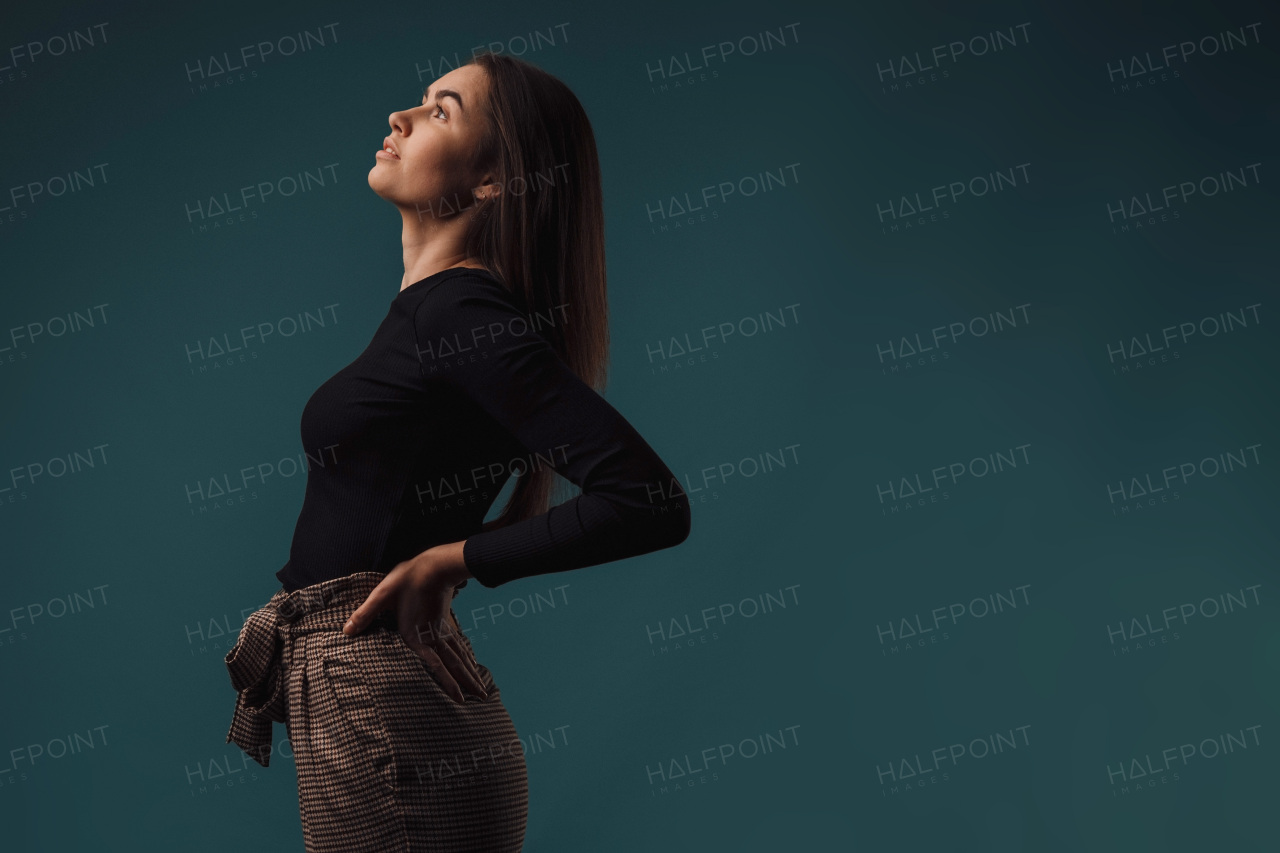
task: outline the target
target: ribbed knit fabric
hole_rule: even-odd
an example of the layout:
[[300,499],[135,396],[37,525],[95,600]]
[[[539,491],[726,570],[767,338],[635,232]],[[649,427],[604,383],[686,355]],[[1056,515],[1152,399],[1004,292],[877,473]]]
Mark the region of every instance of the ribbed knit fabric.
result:
[[[450,267],[401,289],[365,351],[315,390],[302,412],[301,434],[309,465],[305,493],[286,565],[275,574],[287,591],[361,571],[385,572],[433,545],[466,539],[462,556],[470,572],[487,588],[524,577],[591,566],[674,546],[687,538],[691,521],[687,496],[666,464],[620,413],[568,368],[537,329],[565,320],[560,314],[529,316],[502,284],[483,270]],[[496,530],[481,532],[482,521],[508,479],[526,468],[547,465],[579,487],[582,493],[542,514]]]

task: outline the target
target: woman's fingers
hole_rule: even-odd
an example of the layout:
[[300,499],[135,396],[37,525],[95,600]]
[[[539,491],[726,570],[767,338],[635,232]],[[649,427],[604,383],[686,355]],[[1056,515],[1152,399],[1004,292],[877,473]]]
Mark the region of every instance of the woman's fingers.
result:
[[478,664],[470,643],[457,620],[456,615],[450,607],[449,614],[460,654],[477,678],[483,681],[483,677],[479,671]]
[[488,695],[481,676],[473,664],[470,655],[453,634],[442,635],[438,632],[423,631],[415,628],[411,629],[412,636],[405,636],[406,643],[424,660],[443,688],[459,703],[465,703],[464,691],[472,693],[482,699],[487,699]]
[[483,700],[487,698],[487,692],[480,674],[473,664],[471,656],[465,649],[460,647],[457,639],[452,639],[445,644],[449,657],[448,666],[458,683],[466,686],[469,691]]
[[423,659],[445,692],[451,696],[459,704],[465,704],[465,696],[457,681],[449,672],[439,654],[430,646],[423,644],[412,646]]
[[389,597],[393,595],[398,587],[399,576],[390,574],[374,587],[364,601],[356,609],[345,624],[342,630],[345,635],[354,635],[363,630],[374,615],[385,606]]
[[463,690],[462,685],[481,698],[486,698],[484,685],[473,679],[470,673],[461,667],[456,654],[448,646],[438,647],[422,646],[417,650],[440,686],[459,704],[466,704],[467,698]]
[[469,675],[480,688],[477,694],[482,698],[486,698],[487,692],[483,687],[483,678],[478,668],[478,664],[468,644],[460,634],[454,634],[449,641],[451,646]]
[[404,580],[411,574],[406,570],[412,563],[404,563],[395,568],[372,589],[366,598],[352,613],[342,630],[345,635],[352,636],[364,630],[378,612],[393,604],[397,606],[401,635],[405,641],[422,659],[444,691],[460,704],[466,702],[465,690],[485,700],[488,696],[481,673],[452,610],[444,603],[444,617],[421,624],[415,619],[434,609],[425,605],[423,591],[410,584],[405,587]]
[[411,561],[400,565],[408,567],[403,575],[409,581],[393,587],[399,594],[397,602],[397,615],[400,632],[405,641],[425,662],[443,689],[457,702],[465,703],[464,689],[486,700],[487,693],[480,673],[449,604],[449,594],[453,589],[434,582],[424,566]]

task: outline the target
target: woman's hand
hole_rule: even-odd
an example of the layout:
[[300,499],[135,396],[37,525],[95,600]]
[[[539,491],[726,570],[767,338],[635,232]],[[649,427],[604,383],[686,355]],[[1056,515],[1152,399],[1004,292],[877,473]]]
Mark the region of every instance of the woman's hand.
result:
[[436,546],[394,567],[353,613],[343,629],[344,634],[353,636],[364,630],[375,614],[389,607],[395,607],[399,631],[407,644],[419,654],[447,693],[458,703],[465,703],[464,690],[486,700],[487,696],[480,673],[451,611],[453,588],[469,577],[461,558],[461,542],[443,546]]

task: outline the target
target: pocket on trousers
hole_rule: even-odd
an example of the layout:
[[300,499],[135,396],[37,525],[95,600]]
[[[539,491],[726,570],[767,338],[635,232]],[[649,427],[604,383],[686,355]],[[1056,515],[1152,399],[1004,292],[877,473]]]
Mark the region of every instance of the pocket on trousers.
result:
[[435,674],[431,669],[426,660],[415,650],[408,643],[398,631],[389,629],[386,633],[384,641],[400,655],[409,659],[417,669],[423,673],[432,686],[444,696],[448,697]]
[[377,654],[373,647],[357,641],[322,658],[322,671],[334,705],[331,711],[340,742],[337,746],[340,754],[329,756],[340,771],[349,771],[356,777],[369,778],[370,774],[379,779],[387,789],[394,789],[395,770],[393,745],[375,697],[376,687],[370,680],[379,678]]
[[[445,690],[435,673],[425,659],[395,630],[387,630],[386,635],[386,641],[394,647],[398,653],[412,661],[415,669],[423,674],[433,690],[439,694],[443,699],[451,704],[459,704]],[[493,688],[493,680],[485,667],[477,662],[482,678],[487,680],[491,692]],[[467,703],[481,701],[470,693],[463,691]],[[468,652],[472,651],[468,643],[466,647]]]

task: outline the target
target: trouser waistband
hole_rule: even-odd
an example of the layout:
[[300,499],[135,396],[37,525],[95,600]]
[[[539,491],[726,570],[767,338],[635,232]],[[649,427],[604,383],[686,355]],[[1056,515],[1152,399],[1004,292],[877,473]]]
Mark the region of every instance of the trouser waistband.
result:
[[[290,624],[292,633],[307,633],[320,630],[340,630],[347,619],[365,600],[373,589],[387,576],[383,573],[365,571],[307,586],[288,593],[282,587],[270,600],[267,606],[275,608],[280,621]],[[373,625],[382,624],[391,628],[396,625],[395,614],[389,609],[384,609],[371,620]]]

